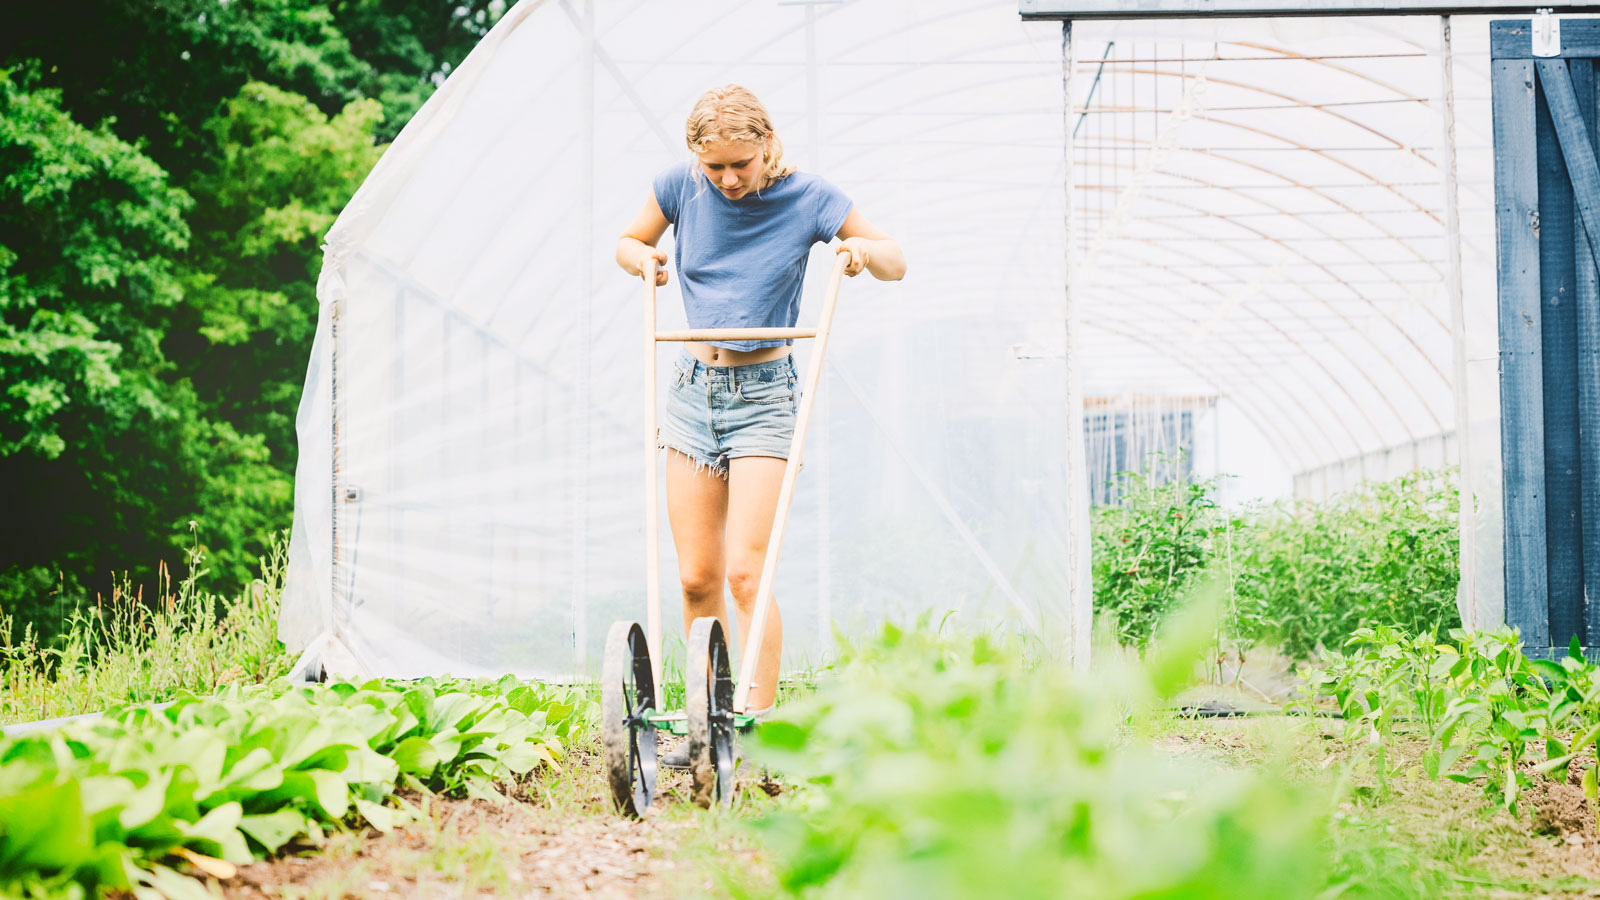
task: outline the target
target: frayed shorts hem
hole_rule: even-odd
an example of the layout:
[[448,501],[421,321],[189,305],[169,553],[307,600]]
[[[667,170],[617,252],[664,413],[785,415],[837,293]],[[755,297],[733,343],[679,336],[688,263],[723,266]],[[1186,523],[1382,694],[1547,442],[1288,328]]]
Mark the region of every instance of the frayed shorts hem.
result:
[[675,451],[691,461],[694,465],[696,474],[707,472],[723,481],[727,480],[729,472],[729,457],[723,456],[708,460],[705,456],[675,442],[664,439],[658,439],[657,449],[664,451]]
[[733,459],[754,457],[763,458],[772,458],[788,461],[787,449],[783,452],[759,452],[749,451],[728,453],[713,459],[707,459],[704,454],[692,450],[677,442],[663,438],[658,438],[657,447],[658,451],[674,451],[682,455],[694,463],[696,475],[704,470],[723,481],[728,480],[730,463]]

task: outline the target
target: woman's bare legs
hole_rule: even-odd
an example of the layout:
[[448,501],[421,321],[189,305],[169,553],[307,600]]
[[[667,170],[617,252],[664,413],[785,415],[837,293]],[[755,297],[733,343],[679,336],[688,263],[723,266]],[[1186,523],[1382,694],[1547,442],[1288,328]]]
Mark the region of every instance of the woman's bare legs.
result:
[[[667,450],[666,479],[668,516],[678,557],[686,631],[696,618],[715,615],[722,623],[725,632],[730,634],[723,585],[725,578],[739,611],[738,638],[742,658],[745,648],[786,461],[765,456],[731,459],[728,481],[724,481],[676,450]],[[768,614],[756,681],[748,700],[749,709],[761,709],[773,704],[781,665],[782,623],[775,600]]]
[[710,615],[718,618],[728,634],[728,621],[723,585],[726,574],[724,540],[729,494],[728,483],[680,452],[669,449],[667,453],[666,490],[669,522],[678,558],[683,597],[683,613],[686,632],[696,618]]
[[[739,612],[739,642],[742,657],[748,651],[748,634],[786,465],[786,460],[770,457],[744,457],[732,459],[722,507],[726,520],[726,578]],[[749,694],[746,710],[759,710],[772,705],[775,699],[781,663],[782,633],[781,618],[774,598],[767,616],[754,685]]]

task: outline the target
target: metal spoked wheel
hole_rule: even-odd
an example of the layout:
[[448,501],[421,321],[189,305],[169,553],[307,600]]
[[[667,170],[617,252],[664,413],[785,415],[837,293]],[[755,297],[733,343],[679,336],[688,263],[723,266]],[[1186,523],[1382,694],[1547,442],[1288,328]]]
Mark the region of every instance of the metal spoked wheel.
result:
[[607,771],[614,801],[620,813],[634,817],[642,816],[652,803],[656,787],[657,763],[657,734],[655,726],[645,719],[645,713],[657,710],[656,695],[648,646],[643,629],[634,622],[615,622],[609,631],[605,646],[601,704],[602,734]]
[[694,802],[707,809],[714,804],[730,805],[734,790],[734,745],[735,723],[733,708],[734,685],[725,635],[720,623],[715,617],[701,617],[691,626],[686,670],[687,724]]

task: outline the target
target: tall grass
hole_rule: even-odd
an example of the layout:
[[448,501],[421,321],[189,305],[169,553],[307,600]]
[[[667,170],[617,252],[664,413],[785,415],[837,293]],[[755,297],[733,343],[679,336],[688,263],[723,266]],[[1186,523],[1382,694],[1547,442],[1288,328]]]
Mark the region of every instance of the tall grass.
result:
[[188,575],[174,586],[164,564],[151,598],[124,579],[110,597],[72,610],[60,636],[43,642],[31,625],[15,635],[13,618],[0,609],[0,725],[98,711],[114,706],[160,702],[183,690],[208,693],[218,685],[264,682],[287,672],[293,661],[277,637],[277,623],[287,565],[287,534],[281,534],[260,562],[260,574],[237,597],[225,598],[206,591],[202,585],[207,572],[204,552],[196,547],[188,550]]

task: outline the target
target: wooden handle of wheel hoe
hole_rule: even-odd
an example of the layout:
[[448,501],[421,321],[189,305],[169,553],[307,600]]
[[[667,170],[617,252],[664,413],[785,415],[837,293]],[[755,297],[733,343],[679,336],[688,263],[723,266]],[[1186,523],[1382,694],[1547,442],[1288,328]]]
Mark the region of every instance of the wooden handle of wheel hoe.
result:
[[644,449],[646,516],[645,528],[647,579],[647,643],[649,650],[655,694],[659,708],[662,688],[662,657],[661,636],[658,487],[657,458],[656,385],[656,305],[657,259],[652,257],[645,261],[641,274],[645,282],[644,323],[644,398],[645,402]]
[[836,254],[816,331],[816,335],[791,443],[748,636],[741,653],[741,663],[733,707],[736,713],[747,713],[748,701],[763,639],[787,517],[791,504],[805,438],[820,381],[821,372],[835,307],[845,269],[850,259],[849,253]]

